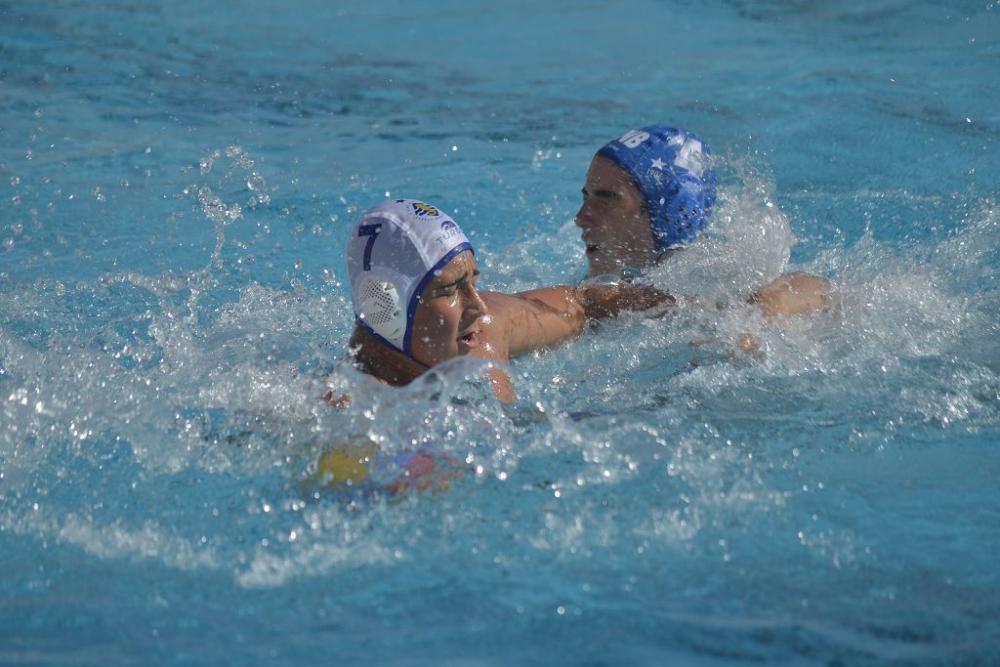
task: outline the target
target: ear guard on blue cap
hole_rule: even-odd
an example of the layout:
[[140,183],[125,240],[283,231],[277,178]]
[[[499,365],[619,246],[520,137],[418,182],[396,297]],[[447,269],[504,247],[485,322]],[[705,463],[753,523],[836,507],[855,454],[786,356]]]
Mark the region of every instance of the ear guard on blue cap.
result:
[[597,154],[609,159],[629,174],[643,196],[657,247],[661,252],[691,242],[708,223],[708,213],[716,199],[716,178],[712,168],[709,148],[698,136],[685,130],[664,125],[653,125],[640,129],[631,131],[601,147]]

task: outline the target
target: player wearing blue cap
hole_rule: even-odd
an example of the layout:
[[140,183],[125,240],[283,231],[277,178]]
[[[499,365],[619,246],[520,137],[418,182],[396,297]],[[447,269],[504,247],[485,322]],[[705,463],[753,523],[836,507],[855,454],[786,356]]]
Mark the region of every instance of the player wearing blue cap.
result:
[[671,250],[690,242],[707,224],[708,213],[714,203],[716,182],[708,147],[695,134],[676,128],[659,125],[629,132],[601,148],[592,161],[583,190],[584,200],[576,219],[587,247],[587,255],[591,275],[617,273],[626,268],[640,269],[653,264]]
[[[716,198],[716,180],[709,148],[695,133],[665,125],[653,125],[628,132],[599,149],[590,165],[583,190],[583,203],[576,216],[576,223],[581,229],[591,276],[622,273],[631,270],[642,270],[664,260],[693,240],[708,225],[709,215]],[[828,306],[830,285],[825,279],[805,274],[795,273],[782,276],[750,296],[768,316],[808,313]]]

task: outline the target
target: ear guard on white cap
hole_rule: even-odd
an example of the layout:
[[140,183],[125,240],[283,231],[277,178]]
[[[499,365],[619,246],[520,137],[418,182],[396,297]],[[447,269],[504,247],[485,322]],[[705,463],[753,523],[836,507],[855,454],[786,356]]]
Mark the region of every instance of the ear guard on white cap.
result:
[[360,279],[356,287],[358,316],[374,333],[390,341],[397,341],[402,339],[407,323],[406,312],[398,290],[394,284],[373,272],[366,272]]

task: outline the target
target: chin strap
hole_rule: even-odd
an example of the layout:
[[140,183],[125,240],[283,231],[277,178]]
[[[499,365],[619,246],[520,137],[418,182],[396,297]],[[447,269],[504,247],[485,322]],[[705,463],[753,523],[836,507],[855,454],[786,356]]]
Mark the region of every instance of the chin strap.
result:
[[372,329],[358,318],[357,322],[365,331],[369,336],[381,344],[394,352],[402,355],[415,363],[424,370],[429,370],[431,367],[417,359],[411,354],[394,346],[393,344],[372,330]]

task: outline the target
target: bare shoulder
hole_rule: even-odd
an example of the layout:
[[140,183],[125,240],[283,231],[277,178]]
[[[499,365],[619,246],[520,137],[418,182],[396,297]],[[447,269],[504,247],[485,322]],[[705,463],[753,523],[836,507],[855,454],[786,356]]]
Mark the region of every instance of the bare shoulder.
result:
[[520,313],[525,307],[540,308],[547,310],[562,311],[575,304],[576,289],[561,285],[541,288],[514,294],[508,294],[496,292],[481,292],[482,297],[491,310]]
[[491,312],[508,310],[519,305],[517,296],[515,296],[498,292],[482,291],[479,293]]
[[793,291],[804,292],[828,292],[831,287],[830,281],[822,277],[806,273],[797,272],[783,275],[778,280],[782,282],[787,288]]
[[575,288],[565,286],[554,286],[511,295],[492,292],[482,292],[481,294],[489,312],[489,317],[496,332],[502,334],[510,356],[515,356],[555,346],[581,333],[585,325],[584,310],[577,300]]
[[493,292],[485,292],[481,293],[486,305],[495,321],[512,327],[527,326],[548,327],[557,326],[561,332],[569,322],[574,333],[579,333],[578,329],[582,328],[584,311],[582,306],[578,301],[575,288],[567,286],[552,286],[514,294],[505,294]]
[[807,273],[790,273],[783,275],[756,291],[751,297],[751,301],[759,305],[764,315],[770,317],[812,314],[816,312],[828,310],[831,304],[832,285],[828,279]]

